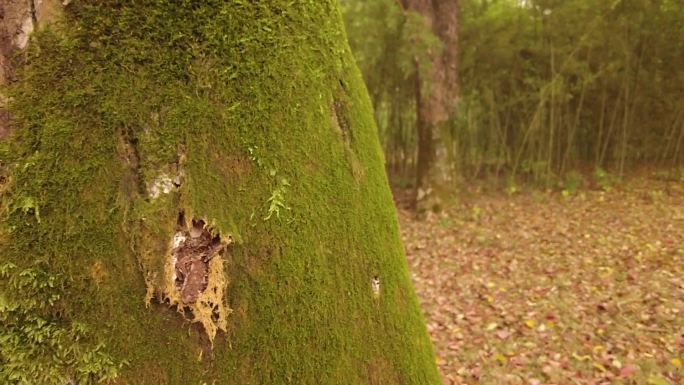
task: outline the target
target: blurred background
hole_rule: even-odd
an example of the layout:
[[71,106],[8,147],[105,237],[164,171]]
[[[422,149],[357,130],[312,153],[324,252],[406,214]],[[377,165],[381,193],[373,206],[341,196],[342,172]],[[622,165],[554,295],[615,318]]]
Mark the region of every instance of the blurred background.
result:
[[[341,0],[349,40],[371,96],[391,182],[396,186],[416,186],[421,161],[419,131],[421,120],[440,124],[439,133],[432,133],[437,140],[427,152],[443,150],[443,155],[426,156],[438,167],[446,167],[454,182],[492,178],[513,188],[517,183],[533,183],[547,186],[578,184],[585,177],[604,179],[611,175],[618,177],[642,167],[656,168],[679,179],[684,161],[684,2],[679,0]],[[443,114],[434,104],[446,104],[446,117],[419,117],[420,103],[434,105],[424,113]],[[435,101],[434,94],[445,94],[448,100]]]
[[350,45],[368,87],[394,193],[410,271],[436,351],[444,384],[502,384],[525,385],[560,384],[605,385],[611,384],[684,385],[684,81],[684,0],[341,0]]

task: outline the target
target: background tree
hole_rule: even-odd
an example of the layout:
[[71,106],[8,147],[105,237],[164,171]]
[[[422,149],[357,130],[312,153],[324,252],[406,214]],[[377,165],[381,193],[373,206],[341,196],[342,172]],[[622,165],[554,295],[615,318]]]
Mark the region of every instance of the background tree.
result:
[[259,383],[437,384],[438,378],[431,346],[408,276],[368,97],[347,45],[336,2],[233,2],[111,1],[75,1],[67,5],[59,23],[33,34],[9,90],[13,130],[0,147],[2,186],[0,244],[0,381],[7,384],[125,382],[134,384]]
[[[643,167],[657,168],[679,179],[683,162],[684,124],[681,117],[682,103],[684,48],[680,37],[683,32],[684,8],[681,2],[666,0],[577,1],[464,0],[458,3],[458,113],[456,121],[448,127],[445,143],[456,179],[492,178],[505,181],[514,189],[518,182],[533,182],[548,186],[575,186],[591,174],[595,183]],[[345,0],[345,16],[351,44],[372,95],[383,95],[373,99],[391,180],[398,186],[414,185],[411,181],[418,173],[415,85],[411,70],[411,59],[418,57],[428,63],[434,46],[443,40],[429,23],[417,23],[403,13],[399,3],[387,0],[364,2]]]
[[449,144],[445,136],[448,132],[448,126],[455,116],[458,85],[457,58],[457,25],[458,3],[454,0],[403,0],[403,5],[405,10],[414,12],[423,17],[427,28],[438,38],[440,45],[429,48],[427,61],[418,57],[414,58],[415,66],[414,76],[416,104],[416,122],[418,142],[418,152],[416,168],[416,187],[415,204],[418,211],[430,210],[440,205],[440,197],[448,188],[453,176],[453,169],[448,152]]
[[454,122],[458,93],[457,50],[457,27],[458,3],[454,1],[402,1],[382,0],[367,2],[344,0],[343,4],[345,11],[345,18],[350,34],[350,41],[369,88],[376,111],[376,119],[384,146],[390,172],[399,179],[414,179],[411,185],[415,186],[414,205],[420,212],[440,205],[440,193],[450,188],[454,171],[449,137],[451,133],[450,124]]

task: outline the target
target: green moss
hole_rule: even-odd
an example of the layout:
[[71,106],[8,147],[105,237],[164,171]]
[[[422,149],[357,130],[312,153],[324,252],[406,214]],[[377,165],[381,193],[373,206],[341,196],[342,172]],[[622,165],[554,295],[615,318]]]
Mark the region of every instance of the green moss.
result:
[[[5,215],[1,258],[21,265],[41,257],[73,278],[74,284],[65,296],[69,319],[84,323],[98,334],[115,361],[128,360],[120,375],[129,383],[284,383],[415,384],[438,383],[433,354],[408,274],[367,93],[347,47],[335,1],[293,2],[249,2],[75,2],[66,8],[63,33],[44,32],[36,34],[12,91],[16,130],[6,155],[12,182],[2,199]],[[212,224],[215,231],[236,241],[226,258],[227,303],[235,311],[229,316],[227,333],[218,335],[211,353],[203,352],[203,334],[163,303],[145,307],[146,278],[162,272],[179,210]],[[183,175],[181,188],[151,199],[150,186],[162,175],[178,174]],[[283,200],[288,209],[266,219],[274,192],[281,188],[283,178],[289,182]],[[348,138],[335,130],[331,108],[336,102],[338,118],[351,130]],[[375,275],[381,279],[380,297],[373,296],[370,283]],[[40,211],[40,223],[34,209],[18,209],[29,198]]]

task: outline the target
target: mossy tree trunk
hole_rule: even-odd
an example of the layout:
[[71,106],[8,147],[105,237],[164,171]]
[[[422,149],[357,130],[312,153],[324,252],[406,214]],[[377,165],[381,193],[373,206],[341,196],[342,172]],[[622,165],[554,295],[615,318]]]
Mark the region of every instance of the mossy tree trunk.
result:
[[367,93],[348,49],[336,1],[210,1],[198,2],[101,0],[69,2],[57,23],[33,33],[9,88],[12,131],[0,145],[2,210],[0,244],[0,382],[14,384],[114,381],[133,384],[437,384],[439,380],[430,343],[409,278]]

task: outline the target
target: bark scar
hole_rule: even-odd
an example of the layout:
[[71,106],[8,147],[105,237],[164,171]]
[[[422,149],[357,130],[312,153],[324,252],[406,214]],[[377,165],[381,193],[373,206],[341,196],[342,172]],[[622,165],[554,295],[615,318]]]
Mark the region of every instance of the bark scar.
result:
[[197,300],[200,294],[205,291],[208,285],[208,269],[209,263],[224,247],[218,236],[213,236],[205,227],[204,221],[200,220],[193,220],[191,229],[179,231],[174,238],[174,249],[172,250],[174,261],[175,277],[174,282],[181,295],[181,302],[186,305],[194,304]]

